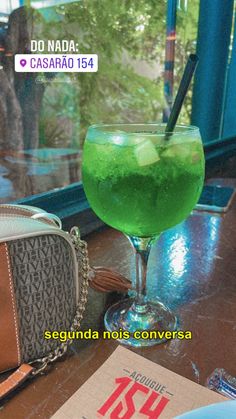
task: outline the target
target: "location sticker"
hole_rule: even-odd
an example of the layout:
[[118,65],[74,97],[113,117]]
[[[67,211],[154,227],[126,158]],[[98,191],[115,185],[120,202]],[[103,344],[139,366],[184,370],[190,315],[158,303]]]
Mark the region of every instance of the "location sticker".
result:
[[15,54],[15,71],[18,72],[63,72],[65,73],[70,72],[74,73],[79,72],[97,72],[98,68],[98,58],[97,54],[32,54]]

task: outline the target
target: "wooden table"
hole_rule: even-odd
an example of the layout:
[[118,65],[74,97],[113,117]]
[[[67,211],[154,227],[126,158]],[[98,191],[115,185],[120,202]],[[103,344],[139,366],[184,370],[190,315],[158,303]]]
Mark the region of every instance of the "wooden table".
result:
[[[235,199],[228,213],[223,216],[210,213],[197,212],[192,215],[182,224],[164,233],[153,249],[150,256],[148,286],[150,296],[154,296],[158,293],[159,297],[176,312],[180,320],[180,329],[192,331],[192,340],[173,340],[161,345],[149,348],[135,349],[136,352],[157,363],[200,384],[204,384],[208,375],[217,367],[225,368],[230,374],[236,376],[236,243],[236,204]],[[53,365],[48,374],[31,381],[4,403],[1,412],[1,418],[34,419],[40,418],[47,419],[79,388],[113,351],[117,344],[116,341],[78,341],[63,360]],[[134,276],[134,263],[130,246],[126,238],[116,231],[109,228],[105,228],[97,232],[90,234],[87,238],[92,265],[100,265],[112,267],[130,277]],[[83,328],[101,329],[103,325],[103,315],[106,308],[115,296],[99,294],[91,290]]]

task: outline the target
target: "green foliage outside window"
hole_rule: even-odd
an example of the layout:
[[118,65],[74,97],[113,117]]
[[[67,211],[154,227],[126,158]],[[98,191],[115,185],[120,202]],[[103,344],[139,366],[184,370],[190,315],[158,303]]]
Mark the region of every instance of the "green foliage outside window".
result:
[[[56,22],[45,23],[44,32],[44,39],[74,39],[79,45],[79,53],[97,53],[99,58],[99,73],[79,73],[65,76],[65,82],[55,83],[54,79],[49,84],[45,92],[40,125],[41,141],[41,146],[76,146],[83,141],[88,126],[93,123],[106,122],[112,123],[119,122],[148,122],[161,121],[164,104],[163,87],[163,73],[154,80],[136,73],[131,64],[124,64],[123,56],[125,51],[132,59],[141,59],[151,64],[157,62],[162,71],[164,67],[166,26],[166,1],[146,0],[127,0],[123,2],[119,0],[85,0],[74,3],[57,7],[56,11],[59,18]],[[189,3],[187,11],[178,10],[175,73],[175,91],[181,77],[187,53],[195,51],[199,0],[193,0]],[[189,123],[191,111],[191,94],[185,104],[181,118],[181,122]],[[69,124],[65,124],[65,119],[70,120]],[[68,84],[68,77],[72,78]]]

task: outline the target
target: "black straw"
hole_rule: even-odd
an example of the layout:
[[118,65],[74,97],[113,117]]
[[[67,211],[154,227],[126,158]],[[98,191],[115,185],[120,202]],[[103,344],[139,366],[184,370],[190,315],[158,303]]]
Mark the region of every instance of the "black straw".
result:
[[166,126],[165,133],[166,134],[165,139],[169,139],[173,132],[178,118],[181,110],[182,106],[184,100],[195,70],[199,60],[198,56],[195,54],[190,54],[182,77],[176,97],[172,108],[171,113]]

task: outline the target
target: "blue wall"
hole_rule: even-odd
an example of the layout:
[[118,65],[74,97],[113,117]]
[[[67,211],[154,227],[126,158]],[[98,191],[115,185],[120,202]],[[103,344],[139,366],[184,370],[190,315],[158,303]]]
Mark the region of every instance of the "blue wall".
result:
[[225,107],[223,122],[222,137],[228,137],[236,135],[236,32],[235,34],[236,28],[236,20],[235,22],[234,33],[233,48],[230,63],[227,80]]
[[199,57],[199,64],[196,73],[193,93],[192,116],[192,124],[199,126],[204,142],[219,138],[224,95],[225,82],[232,23],[233,9],[233,0],[200,0],[200,10],[197,49],[197,53]]

